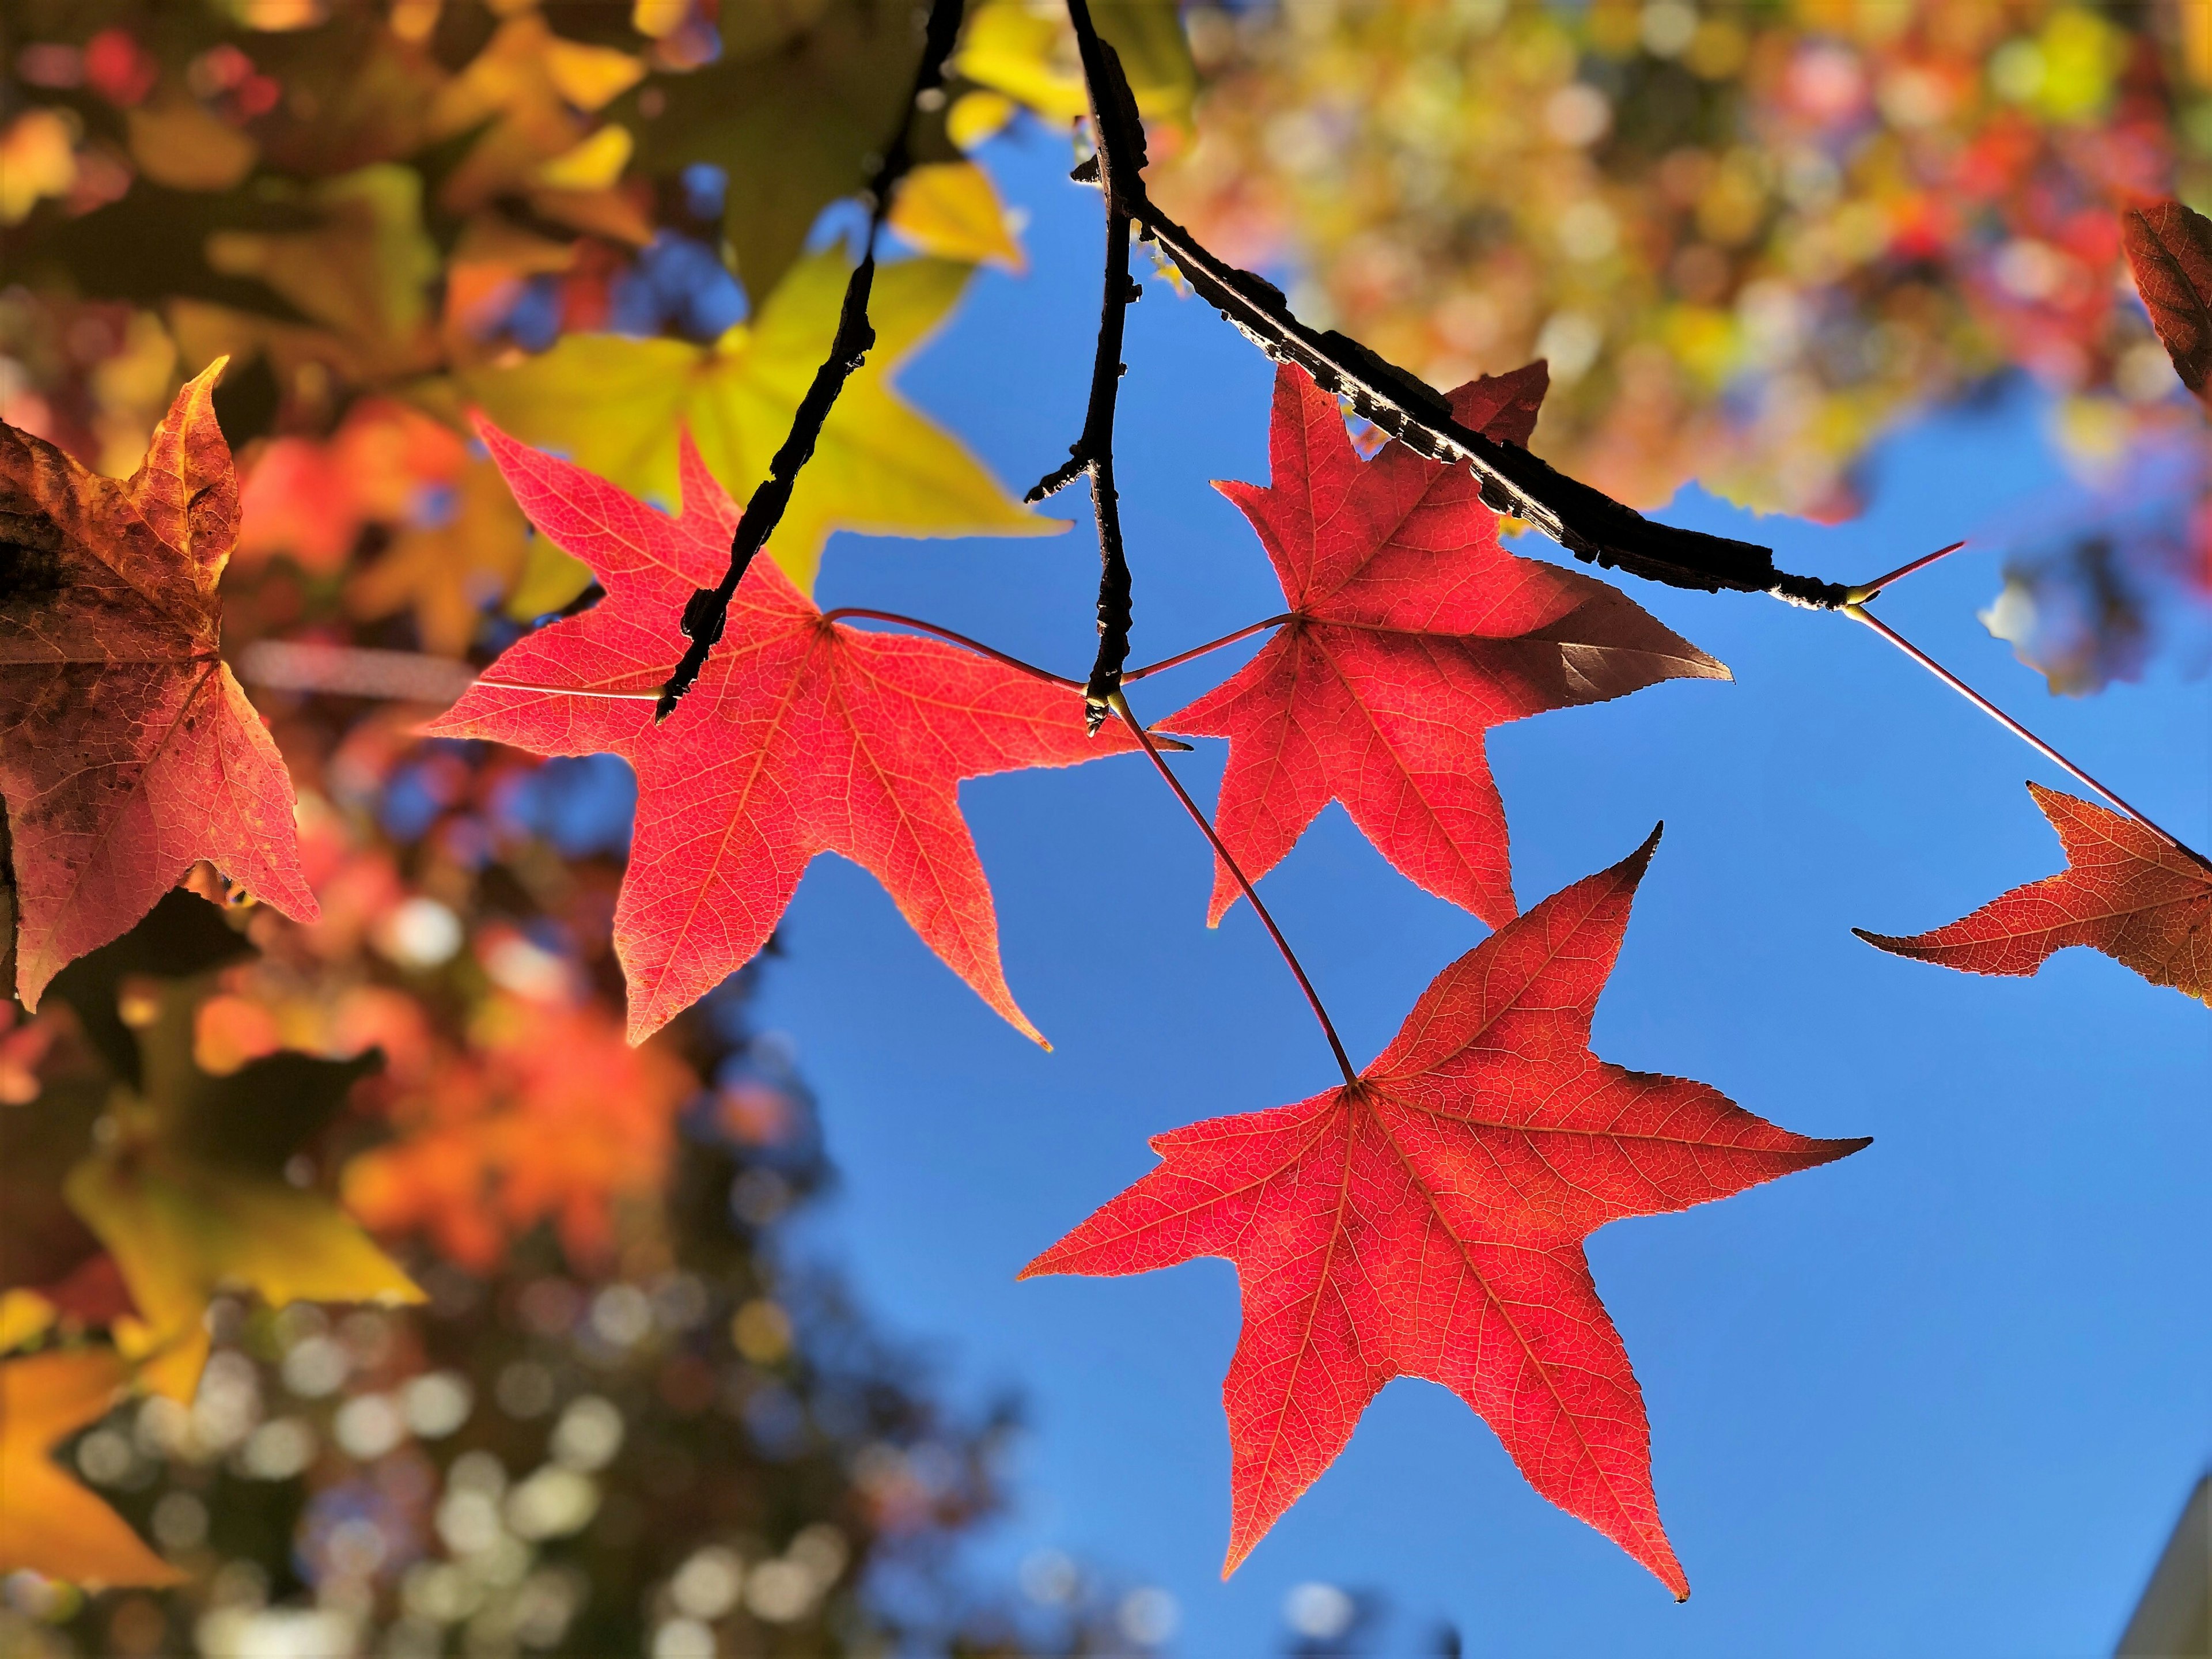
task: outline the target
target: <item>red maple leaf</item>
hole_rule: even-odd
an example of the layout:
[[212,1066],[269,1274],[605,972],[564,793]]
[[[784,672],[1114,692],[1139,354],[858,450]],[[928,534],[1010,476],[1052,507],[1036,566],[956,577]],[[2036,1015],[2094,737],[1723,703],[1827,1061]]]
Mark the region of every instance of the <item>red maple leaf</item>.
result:
[[1153,1139],[1164,1162],[1029,1265],[1024,1273],[1132,1273],[1216,1255],[1237,1266],[1244,1325],[1224,1389],[1232,1443],[1232,1525],[1225,1573],[1340,1453],[1369,1400],[1395,1376],[1420,1376],[1451,1388],[1490,1424],[1536,1491],[1609,1536],[1683,1597],[1687,1583],[1661,1527],[1650,1475],[1649,1431],[1638,1383],[1591,1278],[1581,1241],[1610,1220],[1677,1210],[1850,1154],[1865,1139],[1809,1139],[1762,1121],[1704,1084],[1627,1070],[1597,1060],[1587,1048],[1592,1013],[1617,955],[1636,888],[1658,836],[1626,860],[1554,895],[1482,942],[1433,980],[1389,1048],[1351,1084],[1275,1109],[1204,1121]]
[[478,427],[523,510],[544,534],[590,567],[607,592],[599,605],[519,641],[430,731],[441,735],[491,738],[544,755],[617,752],[635,769],[640,789],[635,837],[617,908],[613,937],[629,988],[629,1037],[640,1042],[749,960],[766,944],[811,859],[839,852],[874,873],[926,943],[1017,1029],[1042,1042],[1004,981],[992,896],[956,798],[960,780],[1015,769],[1070,764],[1134,746],[1118,726],[1087,738],[1080,695],[937,640],[866,633],[830,622],[766,558],[753,561],[735,596],[726,631],[695,688],[662,726],[635,694],[657,690],[684,647],[678,620],[692,591],[720,580],[738,512],[684,436],[681,516],[672,519],[594,475],[523,445],[483,421]]
[[2086,945],[2118,960],[2151,982],[2212,1002],[2212,866],[2176,848],[2131,817],[2030,781],[2032,797],[2059,835],[2069,866],[2059,874],[2019,886],[1949,925],[1911,937],[1885,936],[1855,928],[1859,937],[1883,950],[1960,970],[1989,975],[2031,975],[2057,950]]
[[291,782],[269,732],[220,655],[219,579],[238,538],[239,484],[211,401],[221,359],[180,390],[137,472],[125,481],[94,475],[50,442],[0,424],[0,794],[6,798],[17,904],[17,991],[27,1008],[66,963],[123,934],[203,858],[295,920],[313,921],[319,909],[300,870]]
[[[1214,823],[1231,853],[1254,880],[1276,866],[1330,799],[1340,799],[1367,836],[1407,878],[1498,926],[1515,915],[1505,815],[1484,753],[1486,728],[1546,709],[1607,700],[1672,677],[1729,678],[1728,671],[1607,584],[1504,551],[1469,470],[1424,459],[1394,441],[1371,463],[1359,460],[1336,402],[1288,364],[1277,374],[1271,436],[1272,484],[1217,483],[1249,519],[1272,558],[1291,610],[1290,619],[1243,671],[1160,724],[1179,733],[1228,738],[1231,746]],[[1517,442],[1532,428],[1541,364],[1505,378],[1474,381],[1450,395],[1457,419]],[[1216,924],[1238,896],[1235,879],[1218,859],[1208,922]]]

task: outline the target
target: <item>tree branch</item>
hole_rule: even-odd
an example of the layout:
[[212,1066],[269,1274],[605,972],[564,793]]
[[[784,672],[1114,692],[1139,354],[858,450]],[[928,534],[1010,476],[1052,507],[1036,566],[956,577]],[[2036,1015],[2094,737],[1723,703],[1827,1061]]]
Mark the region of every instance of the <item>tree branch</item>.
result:
[[1579,559],[1686,589],[1763,592],[1808,607],[1836,610],[1846,601],[1844,586],[1778,570],[1766,547],[1656,523],[1593,488],[1560,473],[1520,446],[1494,441],[1453,420],[1446,398],[1412,374],[1340,332],[1314,330],[1296,319],[1281,291],[1261,277],[1222,260],[1151,202],[1144,184],[1141,127],[1117,62],[1098,38],[1084,0],[1068,0],[1090,91],[1100,151],[1099,178],[1112,210],[1119,210],[1174,259],[1194,289],[1276,361],[1297,363],[1326,391],[1349,400],[1354,411],[1424,457],[1468,464],[1480,480],[1486,503],[1534,524]]
[[[1066,463],[1032,488],[1024,499],[1034,504],[1085,475],[1091,482],[1102,565],[1097,611],[1099,648],[1085,689],[1088,726],[1094,735],[1111,711],[1127,659],[1133,615],[1132,582],[1125,554],[1114,472],[1113,441],[1127,307],[1142,296],[1129,274],[1130,218],[1116,203],[1116,167],[1139,167],[1144,160],[1142,128],[1114,50],[1091,27],[1086,0],[1068,0],[1072,14],[1079,15],[1078,33],[1095,133],[1115,132],[1115,159],[1110,159],[1103,140],[1095,159],[1084,171],[1100,182],[1107,206],[1103,285],[1092,376],[1084,427]],[[1116,88],[1126,109],[1113,102]]]
[[868,318],[877,242],[897,186],[912,165],[911,131],[915,106],[942,88],[945,67],[957,41],[964,0],[931,0],[923,46],[908,100],[867,187],[871,216],[863,256],[848,279],[831,346],[797,410],[787,438],[771,461],[769,476],[750,495],[733,533],[727,569],[716,587],[696,589],[685,606],[680,625],[690,643],[660,691],[656,705],[655,721],[665,720],[693,684],[726,625],[729,605],[746,571],[782,518],[799,474],[811,459],[830,412],[848,380],[860,368],[876,337]]

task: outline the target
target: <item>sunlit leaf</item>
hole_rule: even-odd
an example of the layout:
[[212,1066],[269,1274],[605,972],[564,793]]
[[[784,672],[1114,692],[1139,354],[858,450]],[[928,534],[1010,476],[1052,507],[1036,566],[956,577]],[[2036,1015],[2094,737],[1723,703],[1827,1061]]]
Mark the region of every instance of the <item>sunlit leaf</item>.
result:
[[[463,378],[467,390],[501,426],[531,442],[557,451],[635,494],[668,502],[678,498],[678,431],[690,430],[713,473],[743,495],[763,478],[835,331],[848,268],[836,255],[820,255],[797,266],[756,320],[737,325],[713,345],[594,334],[568,335],[541,356],[511,368],[479,370]],[[769,550],[801,587],[811,586],[823,546],[834,529],[915,536],[1051,534],[1066,526],[1023,510],[956,440],[897,396],[889,377],[957,301],[969,273],[964,265],[921,258],[889,265],[877,274],[871,313],[878,339],[864,367],[844,386]]]
[[127,1367],[111,1348],[84,1347],[49,1352],[0,1363],[0,1572],[24,1569],[89,1585],[165,1585],[182,1582],[186,1576],[155,1554],[109,1507],[61,1469],[52,1455],[57,1443],[110,1410],[128,1376]]

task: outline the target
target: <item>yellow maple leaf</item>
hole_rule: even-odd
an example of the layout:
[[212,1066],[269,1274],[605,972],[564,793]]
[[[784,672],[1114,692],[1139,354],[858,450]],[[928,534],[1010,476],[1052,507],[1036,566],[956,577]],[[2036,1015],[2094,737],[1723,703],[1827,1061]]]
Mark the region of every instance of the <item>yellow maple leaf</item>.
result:
[[[971,7],[952,68],[967,81],[1002,93],[1050,119],[1070,122],[1087,113],[1088,105],[1073,39],[1063,7],[1048,0],[984,0]],[[1114,46],[1145,117],[1179,123],[1188,120],[1197,80],[1175,0],[1103,0],[1093,7],[1099,31]]]
[[88,1347],[52,1351],[0,1363],[0,1572],[26,1569],[87,1585],[167,1585],[183,1581],[185,1575],[151,1551],[113,1510],[60,1468],[50,1454],[56,1443],[108,1412],[128,1374],[123,1360],[110,1348]]
[[596,111],[643,76],[645,64],[629,53],[562,40],[533,9],[506,18],[471,63],[439,88],[431,103],[427,126],[433,138],[456,137],[482,127],[469,152],[441,185],[440,202],[449,211],[464,214],[523,184],[541,165],[575,150],[592,131],[578,112]]
[[191,1399],[210,1346],[204,1316],[215,1292],[228,1285],[251,1289],[273,1306],[296,1300],[411,1302],[423,1299],[410,1279],[328,1195],[290,1184],[281,1172],[286,1154],[374,1061],[337,1063],[280,1053],[219,1079],[208,1076],[191,1059],[196,1012],[206,983],[178,981],[162,988],[154,1019],[137,1032],[143,1093],[117,1085],[107,1113],[115,1129],[63,1180],[64,1197],[113,1257],[137,1311],[137,1319],[116,1329],[149,1388],[183,1401]]
[[971,161],[927,163],[915,167],[898,188],[889,219],[891,228],[925,254],[974,264],[994,264],[1018,274],[1027,267],[1024,254],[1012,231],[1006,210],[988,174]]
[[505,597],[514,586],[530,547],[526,521],[489,459],[471,459],[452,487],[457,499],[452,515],[441,524],[402,529],[382,554],[347,586],[347,606],[357,616],[374,619],[411,607],[422,648],[432,653],[457,657],[466,653],[485,604]]
[[228,1284],[250,1287],[273,1307],[300,1300],[331,1302],[420,1302],[422,1293],[331,1199],[274,1179],[183,1158],[94,1157],[80,1164],[64,1184],[66,1197],[113,1255],[146,1328],[142,1378],[151,1389],[184,1401],[191,1400],[210,1346],[203,1316],[215,1292]]
[[403,373],[434,355],[428,285],[440,272],[440,254],[422,228],[420,176],[410,168],[382,162],[283,195],[323,215],[323,222],[312,229],[279,232],[221,230],[209,235],[204,251],[210,267],[223,274],[256,278],[313,320],[332,331],[371,372]]
[[[554,449],[635,493],[672,504],[678,498],[678,432],[688,427],[714,476],[741,500],[762,481],[833,336],[848,266],[833,252],[796,264],[753,321],[736,325],[712,345],[600,334],[568,334],[542,355],[508,368],[482,369],[465,376],[465,387],[501,427],[527,441]],[[833,406],[811,461],[801,474],[769,552],[798,584],[811,587],[823,544],[833,530],[923,537],[1051,534],[1067,525],[1026,512],[956,439],[901,399],[888,383],[893,368],[940,322],[958,298],[970,271],[963,265],[926,258],[886,265],[877,273],[870,313],[878,343]]]

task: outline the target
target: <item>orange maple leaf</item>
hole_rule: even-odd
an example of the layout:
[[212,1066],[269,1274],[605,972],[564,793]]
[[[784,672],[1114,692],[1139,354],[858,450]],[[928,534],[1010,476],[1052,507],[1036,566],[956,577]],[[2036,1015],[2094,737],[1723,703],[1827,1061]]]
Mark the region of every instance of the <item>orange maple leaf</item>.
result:
[[52,1447],[74,1431],[106,1414],[127,1375],[124,1362],[111,1349],[93,1347],[48,1352],[0,1364],[0,1571],[27,1568],[58,1578],[94,1585],[169,1585],[187,1577],[150,1550],[112,1510],[63,1471],[50,1455]]
[[1950,925],[1908,938],[1853,931],[1882,950],[1965,971],[1990,975],[2030,975],[2057,950],[2086,945],[2114,958],[2151,982],[2212,1002],[2212,868],[2196,855],[2179,850],[2131,817],[2030,781],[2031,794],[2058,834],[2069,862],[2067,871],[2010,890]]

